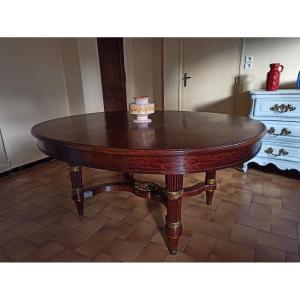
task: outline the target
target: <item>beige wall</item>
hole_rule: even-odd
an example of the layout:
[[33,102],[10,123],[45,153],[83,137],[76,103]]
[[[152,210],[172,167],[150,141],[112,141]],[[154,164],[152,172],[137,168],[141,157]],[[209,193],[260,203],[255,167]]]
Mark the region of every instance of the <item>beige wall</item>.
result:
[[0,132],[0,172],[4,172],[10,169],[8,168],[10,167],[6,152],[3,140],[1,130]]
[[67,91],[65,81],[60,39],[0,39],[0,126],[11,167],[15,167],[45,157],[36,147],[36,141],[31,135],[30,131],[32,126],[37,123],[49,119],[69,115],[70,111],[68,101]]
[[65,78],[68,96],[68,99],[70,110],[71,115],[81,114],[85,112],[85,107],[82,81],[80,64],[77,43],[77,38],[63,38],[61,40],[63,61]]
[[102,88],[100,71],[98,53],[97,46],[97,42],[96,38],[78,38],[77,41],[79,60],[81,75],[83,91],[85,110],[86,113],[100,112],[104,110]]
[[162,38],[124,38],[124,57],[126,77],[126,83],[127,99],[128,103],[132,102],[133,96],[146,95],[155,101],[156,107],[158,110],[162,108],[162,100],[163,96],[162,81],[163,77],[162,68]]
[[295,88],[295,84],[298,73],[300,70],[300,38],[244,38],[244,44],[242,58],[246,55],[254,55],[254,68],[246,70],[242,66],[240,74],[239,94],[236,103],[236,114],[247,115],[249,112],[250,102],[247,93],[248,90],[259,89],[265,88],[266,79],[266,75],[269,70],[269,63],[280,63],[284,65],[284,70],[281,74],[280,83],[280,88]]
[[32,126],[39,122],[54,118],[88,112],[103,111],[103,101],[96,38],[86,39],[66,39],[44,38],[28,39],[16,38],[8,39],[0,38],[0,129],[3,139],[3,144],[0,134],[0,172],[46,157],[36,148],[36,141],[30,133]]
[[100,112],[104,111],[101,79],[97,43],[96,38],[62,38],[62,51],[65,76],[68,94],[68,98],[70,109],[72,115],[76,114]]
[[[227,51],[223,51],[223,57],[221,51],[203,51],[207,52],[209,64],[198,65],[203,71],[207,83],[211,83],[211,87],[203,90],[206,92],[201,96],[207,101],[204,110],[214,111],[219,112],[232,113],[240,115],[248,115],[249,111],[250,103],[247,91],[249,90],[265,88],[266,75],[269,69],[269,63],[279,62],[284,65],[285,69],[281,75],[280,88],[288,88],[295,87],[295,83],[300,67],[300,61],[299,57],[300,49],[300,38],[248,38],[244,39],[236,38],[236,45],[242,44],[242,48],[234,47],[227,47]],[[184,42],[180,50],[180,39],[164,39],[164,83],[165,109],[180,109],[180,94],[182,81],[177,79],[183,75],[184,63],[182,61]],[[236,60],[231,62],[240,68],[235,67],[236,71],[235,77],[231,74],[229,89],[232,91],[231,95],[226,94],[226,99],[231,99],[228,104],[230,108],[225,105],[221,95],[212,99],[210,94],[213,89],[218,89],[218,85],[213,85],[219,70],[225,70],[228,66],[228,59],[232,60]],[[250,55],[254,56],[254,69],[244,70],[244,55]],[[183,107],[192,110],[198,105],[193,98],[193,107],[186,106],[183,102]],[[217,43],[220,43],[220,50],[222,47],[222,39],[218,39]],[[236,88],[231,87],[236,79]],[[201,99],[199,99],[199,106],[202,107]],[[225,83],[229,78],[224,78]],[[205,42],[202,46],[205,47]],[[239,53],[236,53],[238,49]]]

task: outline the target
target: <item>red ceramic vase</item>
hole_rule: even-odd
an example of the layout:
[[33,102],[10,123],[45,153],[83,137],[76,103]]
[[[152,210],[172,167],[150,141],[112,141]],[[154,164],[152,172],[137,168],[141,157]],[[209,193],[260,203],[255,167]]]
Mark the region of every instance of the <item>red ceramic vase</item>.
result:
[[278,89],[279,87],[280,77],[280,73],[283,71],[284,67],[284,66],[279,63],[272,63],[274,64],[270,64],[270,70],[267,74],[267,78],[266,89],[268,91],[274,91]]

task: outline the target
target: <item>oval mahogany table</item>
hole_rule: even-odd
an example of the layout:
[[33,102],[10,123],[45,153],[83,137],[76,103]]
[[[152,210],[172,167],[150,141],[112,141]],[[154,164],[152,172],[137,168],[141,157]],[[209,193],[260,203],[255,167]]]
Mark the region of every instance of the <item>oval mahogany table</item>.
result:
[[[151,114],[152,124],[137,124],[132,122],[134,117],[126,112],[113,112],[86,114],[50,120],[36,125],[32,129],[32,134],[38,139],[38,148],[47,155],[70,163],[70,175],[72,187],[72,196],[80,216],[84,211],[84,198],[90,197],[100,192],[115,191],[128,191],[142,197],[158,199],[167,207],[166,224],[169,252],[176,254],[178,241],[182,232],[181,215],[181,203],[183,197],[196,195],[204,191],[206,192],[207,204],[211,204],[216,184],[216,170],[234,166],[249,160],[257,154],[261,146],[261,139],[265,133],[265,126],[259,122],[246,117],[235,117],[223,114],[196,112],[186,112],[164,111]],[[123,172],[124,181],[84,188],[82,182],[82,166]],[[139,181],[133,178],[135,173],[165,174],[165,188],[151,182]],[[183,174],[206,172],[205,181],[183,188]]]

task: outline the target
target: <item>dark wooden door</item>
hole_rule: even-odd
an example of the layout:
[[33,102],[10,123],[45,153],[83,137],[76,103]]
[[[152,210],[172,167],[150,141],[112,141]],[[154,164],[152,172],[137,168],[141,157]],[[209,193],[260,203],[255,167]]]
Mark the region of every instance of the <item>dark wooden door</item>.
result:
[[97,41],[101,75],[103,95],[104,107],[105,111],[127,111],[126,90],[126,81],[124,64],[123,43],[123,38],[98,38]]

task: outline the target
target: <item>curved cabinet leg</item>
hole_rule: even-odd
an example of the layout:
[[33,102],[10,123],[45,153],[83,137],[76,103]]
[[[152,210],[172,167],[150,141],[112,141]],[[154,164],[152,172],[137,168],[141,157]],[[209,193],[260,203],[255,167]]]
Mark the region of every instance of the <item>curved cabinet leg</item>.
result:
[[71,193],[72,199],[73,199],[77,209],[79,215],[83,215],[84,209],[84,195],[82,181],[82,168],[79,166],[70,165],[70,176],[72,188],[72,195]]
[[248,163],[244,163],[242,167],[243,172],[246,174],[248,170]]
[[210,171],[207,171],[206,174],[205,180],[205,184],[210,185],[209,189],[207,190],[206,191],[206,201],[208,205],[211,205],[215,189],[216,189],[216,171],[214,170]]
[[168,244],[169,250],[171,254],[176,254],[177,252],[178,241],[181,234],[182,234],[181,213],[181,206],[183,191],[183,175],[165,175],[166,187],[166,202],[167,206],[166,227],[166,232],[168,239]]

